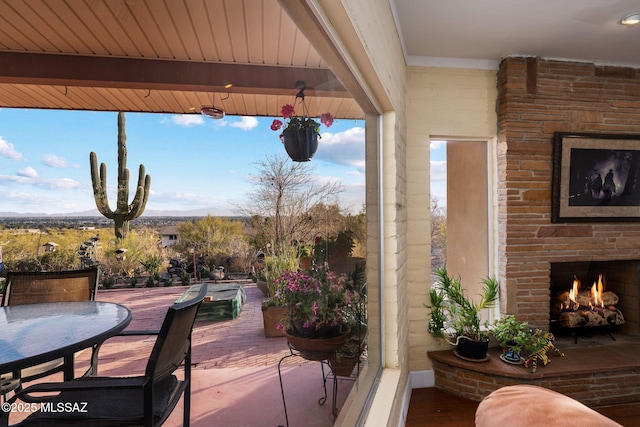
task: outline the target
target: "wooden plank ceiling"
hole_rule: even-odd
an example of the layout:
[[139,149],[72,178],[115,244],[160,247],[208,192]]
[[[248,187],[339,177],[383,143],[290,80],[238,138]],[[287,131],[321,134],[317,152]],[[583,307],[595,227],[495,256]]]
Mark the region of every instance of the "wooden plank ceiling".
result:
[[306,100],[311,117],[328,111],[340,118],[363,118],[363,112],[276,0],[0,0],[0,107],[17,108],[37,108],[198,114],[202,105],[221,107],[230,115],[263,116],[279,116],[281,105],[294,102],[296,81],[303,80],[307,83]]

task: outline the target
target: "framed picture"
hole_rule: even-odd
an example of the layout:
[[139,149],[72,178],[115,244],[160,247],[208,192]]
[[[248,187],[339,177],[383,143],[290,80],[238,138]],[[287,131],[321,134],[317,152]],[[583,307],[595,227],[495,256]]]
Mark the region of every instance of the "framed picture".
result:
[[552,222],[586,221],[640,221],[640,135],[618,134],[555,133],[554,138],[553,167]]

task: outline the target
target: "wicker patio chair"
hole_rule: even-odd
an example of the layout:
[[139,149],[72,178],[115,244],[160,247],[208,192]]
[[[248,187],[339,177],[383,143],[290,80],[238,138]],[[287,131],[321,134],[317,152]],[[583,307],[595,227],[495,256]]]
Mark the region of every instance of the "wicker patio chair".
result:
[[[63,302],[95,300],[99,277],[99,271],[96,267],[89,269],[51,272],[7,272],[5,287],[2,299],[2,306],[54,302]],[[22,383],[45,377],[57,372],[61,372],[64,368],[63,359],[58,359],[24,369],[17,373],[0,373],[0,394],[3,400],[8,392],[20,389]],[[85,375],[92,374],[92,366]]]

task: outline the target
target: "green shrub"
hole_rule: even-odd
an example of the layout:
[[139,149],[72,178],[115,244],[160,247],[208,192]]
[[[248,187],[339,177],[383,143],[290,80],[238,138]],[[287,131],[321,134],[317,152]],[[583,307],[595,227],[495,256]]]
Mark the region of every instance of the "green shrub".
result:
[[101,282],[102,286],[106,289],[112,289],[115,285],[115,279],[112,277],[104,277]]

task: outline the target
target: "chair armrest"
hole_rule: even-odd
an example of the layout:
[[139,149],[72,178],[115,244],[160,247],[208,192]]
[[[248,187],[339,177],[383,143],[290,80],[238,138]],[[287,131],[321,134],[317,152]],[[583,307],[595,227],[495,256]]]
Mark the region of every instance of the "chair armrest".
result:
[[110,339],[115,337],[134,336],[144,336],[159,335],[159,330],[124,330],[117,334],[108,338],[104,343],[101,343],[95,346],[92,351],[91,361],[89,369],[81,376],[83,377],[92,376],[96,376],[98,373],[98,366],[99,358],[98,353],[102,345]]
[[114,336],[129,336],[148,335],[158,335],[160,331],[158,330],[124,330]]

